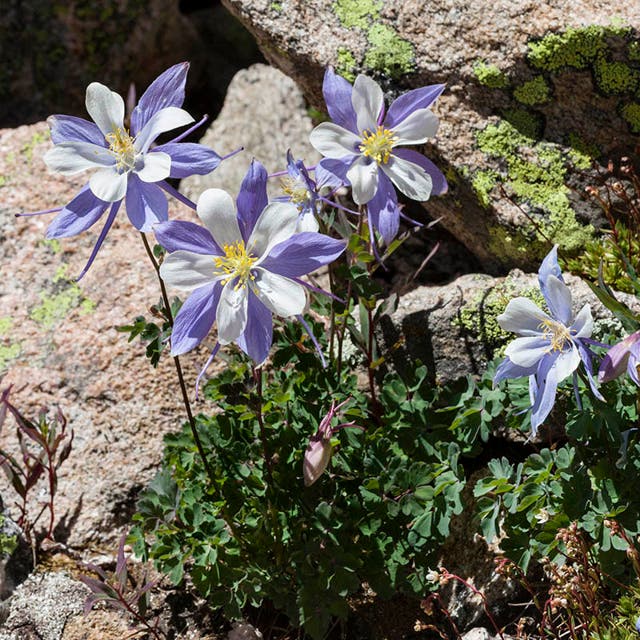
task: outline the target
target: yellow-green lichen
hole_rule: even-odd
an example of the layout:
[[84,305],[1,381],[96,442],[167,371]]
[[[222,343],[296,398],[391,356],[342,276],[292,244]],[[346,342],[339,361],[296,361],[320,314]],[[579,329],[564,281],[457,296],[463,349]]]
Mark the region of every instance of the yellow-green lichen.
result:
[[45,247],[55,255],[61,253],[62,247],[60,240],[55,238],[51,239],[42,239],[37,243]]
[[29,142],[24,145],[21,150],[23,155],[29,164],[32,162],[34,150],[35,150],[36,146],[46,141],[50,138],[50,134],[49,130],[45,130],[41,132],[34,132]]
[[280,2],[271,2],[270,7],[271,10],[276,12],[280,12],[282,9],[282,3]]
[[[389,26],[379,22],[383,5],[383,0],[335,0],[332,6],[335,13],[342,26],[349,29],[353,28],[365,31],[367,40],[367,46],[362,63],[365,68],[395,78],[411,72],[415,69],[415,54],[413,45],[407,40],[401,38],[395,30]],[[338,51],[338,69],[348,74],[341,73],[345,77],[353,77],[357,69],[357,61],[351,52],[343,46]]]
[[11,529],[5,525],[6,517],[0,513],[0,557],[6,561],[14,552],[17,548],[19,543],[18,536],[19,535],[10,533]]
[[614,95],[634,92],[638,85],[640,74],[623,62],[617,61],[610,62],[602,58],[597,60],[594,65],[594,73],[597,86],[604,94],[610,95]]
[[[558,243],[565,252],[574,252],[581,248],[593,234],[592,226],[583,226],[577,221],[569,200],[569,190],[565,183],[571,159],[555,144],[538,142],[521,134],[511,123],[503,120],[495,124],[491,124],[477,134],[477,145],[486,155],[499,161],[505,168],[499,179],[517,203],[528,206],[531,215],[538,219],[538,223],[523,227],[517,232],[535,236],[540,242],[546,238]],[[515,247],[520,246],[522,242],[516,241]]]
[[568,135],[568,143],[570,147],[568,154],[573,165],[577,168],[583,170],[589,169],[593,165],[593,160],[599,156],[600,152],[597,146],[589,143],[573,132]]
[[81,314],[91,313],[95,307],[95,303],[85,297],[82,291],[77,283],[67,278],[67,265],[62,265],[57,271],[53,279],[55,293],[39,292],[40,304],[33,308],[30,313],[30,317],[44,328],[50,329],[66,318],[72,310],[78,309]]
[[379,19],[383,4],[382,0],[336,0],[333,4],[333,9],[341,24],[347,28],[354,28],[367,29],[375,21]]
[[351,82],[355,80],[357,69],[357,62],[352,52],[345,47],[340,47],[337,52],[337,61],[336,70],[339,75]]
[[538,105],[546,103],[550,98],[550,88],[544,77],[540,75],[529,81],[514,89],[514,96],[517,101],[528,106]]
[[578,69],[587,69],[599,58],[605,55],[609,49],[606,38],[612,36],[626,36],[629,32],[629,28],[616,26],[606,27],[598,25],[591,25],[583,28],[569,28],[564,32],[556,34],[550,34],[540,40],[529,43],[528,61],[535,67],[547,71],[557,71],[566,67]]
[[544,126],[542,118],[536,113],[523,108],[515,108],[511,109],[506,109],[503,113],[503,117],[521,134],[528,138],[537,139],[542,135]]
[[487,87],[497,89],[505,88],[509,86],[509,80],[506,74],[499,69],[496,65],[486,63],[482,60],[477,60],[473,65],[473,71],[480,84]]
[[411,73],[415,68],[415,54],[413,45],[408,41],[402,38],[391,28],[382,24],[376,24],[369,29],[367,36],[369,45],[363,61],[365,67],[381,72],[392,78],[397,78],[404,74]]
[[515,263],[521,263],[525,260],[535,262],[539,262],[544,256],[544,250],[541,246],[536,244],[536,234],[532,227],[521,228],[509,230],[503,226],[495,225],[489,226],[489,238],[488,247],[489,251],[492,255],[501,256],[506,262]]
[[477,197],[479,202],[483,208],[488,208],[491,202],[490,193],[497,183],[499,175],[495,171],[487,170],[481,170],[474,173],[471,183],[473,189]]
[[0,317],[0,373],[6,371],[8,365],[20,355],[21,349],[21,345],[19,342],[11,340],[11,335],[13,324],[11,317]]
[[636,103],[631,103],[623,106],[621,112],[623,118],[629,125],[632,132],[636,134],[640,134],[640,104]]
[[540,290],[536,287],[521,289],[507,278],[502,282],[485,292],[478,295],[460,310],[456,324],[469,334],[478,338],[490,353],[491,357],[497,357],[503,355],[504,349],[513,336],[510,332],[504,331],[497,322],[497,317],[503,313],[509,301],[516,297],[526,297],[538,305],[541,309],[545,309],[545,302]]

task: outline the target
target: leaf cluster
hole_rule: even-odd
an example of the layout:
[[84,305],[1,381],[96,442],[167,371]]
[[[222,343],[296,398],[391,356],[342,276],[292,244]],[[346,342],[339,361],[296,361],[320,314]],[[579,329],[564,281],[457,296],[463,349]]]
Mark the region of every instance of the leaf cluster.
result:
[[[206,476],[189,429],[166,437],[163,469],[140,499],[131,540],[138,555],[150,559],[177,584],[187,572],[198,589],[214,605],[223,607],[228,617],[240,617],[242,608],[269,600],[314,638],[322,638],[333,617],[347,618],[350,598],[365,582],[382,598],[401,592],[421,596],[430,589],[426,576],[441,542],[449,532],[451,518],[463,510],[460,497],[465,480],[455,436],[430,427],[435,397],[422,366],[408,383],[393,375],[383,383],[379,401],[383,407],[382,418],[372,412],[367,396],[359,390],[353,373],[321,368],[315,354],[300,350],[299,326],[289,324],[278,339],[272,368],[262,374],[262,396],[256,396],[256,378],[247,362],[235,357],[224,371],[209,382],[204,393],[222,409],[218,414],[197,416],[198,430],[214,474],[213,482]],[[330,469],[310,488],[303,485],[302,470],[305,447],[332,403],[347,400],[340,420],[353,421],[365,430],[343,429],[335,435]]]
[[171,314],[168,313],[161,300],[157,305],[150,307],[150,311],[155,320],[149,320],[144,316],[137,316],[130,325],[116,326],[118,332],[129,334],[128,342],[132,342],[137,336],[146,346],[146,355],[153,367],[157,367],[162,353],[168,343],[174,318],[181,306],[181,300],[176,297],[171,301]]
[[[565,413],[564,433],[559,440],[526,456],[522,461],[511,461],[504,457],[494,459],[489,462],[486,476],[477,482],[474,490],[483,534],[489,541],[504,533],[501,545],[505,552],[525,570],[531,561],[546,558],[559,563],[564,562],[565,550],[557,535],[560,530],[575,522],[580,530],[589,536],[593,553],[599,565],[606,574],[625,580],[630,579],[630,566],[624,560],[628,544],[623,537],[613,534],[605,521],[616,521],[624,530],[629,539],[634,539],[640,532],[640,497],[636,489],[640,480],[640,435],[634,425],[638,423],[637,390],[629,380],[621,379],[603,388],[607,402],[598,401],[582,389],[582,407],[577,406],[569,390],[564,392],[563,405]],[[507,398],[505,404],[512,403],[513,399]]]
[[127,566],[127,558],[125,554],[125,546],[126,536],[122,536],[119,546],[115,570],[111,579],[102,568],[90,563],[86,567],[98,577],[84,575],[79,578],[92,592],[86,597],[84,609],[85,615],[89,613],[95,604],[100,602],[111,608],[119,610],[131,616],[135,622],[136,627],[151,634],[159,640],[164,637],[159,628],[159,617],[152,622],[149,621],[150,592],[156,585],[156,581],[147,581],[144,576],[140,585],[136,584],[130,575]]

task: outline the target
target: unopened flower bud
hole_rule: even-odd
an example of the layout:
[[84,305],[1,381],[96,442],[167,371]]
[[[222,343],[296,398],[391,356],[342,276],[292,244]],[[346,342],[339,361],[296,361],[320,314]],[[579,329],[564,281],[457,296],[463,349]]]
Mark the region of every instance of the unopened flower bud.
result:
[[315,483],[326,469],[331,458],[332,446],[330,440],[316,434],[310,441],[304,454],[303,471],[304,484],[308,487]]

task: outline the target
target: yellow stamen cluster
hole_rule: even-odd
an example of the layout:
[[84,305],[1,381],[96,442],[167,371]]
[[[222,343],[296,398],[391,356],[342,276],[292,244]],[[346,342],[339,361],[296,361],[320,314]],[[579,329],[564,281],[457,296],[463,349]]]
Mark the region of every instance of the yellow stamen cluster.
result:
[[135,155],[134,140],[126,129],[120,128],[106,135],[105,138],[109,146],[110,151],[115,155],[117,160],[116,165],[118,169],[133,169],[135,161]]
[[550,352],[563,351],[567,345],[571,340],[571,333],[569,329],[561,323],[550,320],[545,320],[538,325],[538,328],[542,330],[542,337],[550,341]]
[[223,285],[236,278],[238,278],[236,289],[246,285],[247,279],[254,280],[255,276],[251,273],[251,269],[257,258],[247,253],[244,241],[240,240],[232,244],[226,244],[223,248],[225,255],[213,258],[216,268],[229,276],[222,281]]
[[306,186],[299,181],[289,176],[281,179],[281,187],[285,195],[289,197],[292,203],[298,206],[301,210],[305,204],[309,201],[310,195]]
[[363,131],[363,140],[359,147],[360,151],[366,156],[370,157],[380,164],[386,164],[389,160],[392,148],[397,139],[397,137],[393,131],[380,126],[378,126],[375,132],[367,131]]

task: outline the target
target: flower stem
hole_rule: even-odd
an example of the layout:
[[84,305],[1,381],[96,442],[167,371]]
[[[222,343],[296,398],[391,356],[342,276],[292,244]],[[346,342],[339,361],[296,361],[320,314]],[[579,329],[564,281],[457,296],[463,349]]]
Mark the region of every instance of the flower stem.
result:
[[[178,356],[174,356],[173,358],[177,373],[183,401],[194,440],[199,453],[208,476],[212,484],[215,484],[215,476],[212,469],[209,464],[202,444],[198,434],[195,421],[191,407],[180,361]],[[141,232],[141,236],[148,256],[152,263],[157,276],[160,287],[167,318],[171,327],[173,327],[173,317],[170,304],[164,283],[160,275],[159,265],[152,251],[145,234]]]
[[256,384],[257,394],[257,405],[256,414],[260,430],[260,435],[262,443],[263,455],[265,462],[269,484],[272,485],[272,475],[271,460],[268,452],[267,441],[262,412],[263,396],[262,373],[261,367],[253,367],[253,374]]

